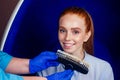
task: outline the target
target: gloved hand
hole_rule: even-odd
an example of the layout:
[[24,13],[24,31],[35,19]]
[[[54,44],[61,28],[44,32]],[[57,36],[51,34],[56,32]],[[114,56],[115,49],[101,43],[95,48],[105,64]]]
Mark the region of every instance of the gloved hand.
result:
[[32,59],[30,59],[29,64],[29,71],[30,73],[34,73],[45,69],[51,66],[58,66],[59,63],[56,61],[58,57],[54,52],[46,51],[45,52],[41,52],[38,56]]
[[71,80],[72,74],[73,76],[73,71],[71,70],[64,70],[66,71],[56,73],[46,77],[47,79],[48,80]]

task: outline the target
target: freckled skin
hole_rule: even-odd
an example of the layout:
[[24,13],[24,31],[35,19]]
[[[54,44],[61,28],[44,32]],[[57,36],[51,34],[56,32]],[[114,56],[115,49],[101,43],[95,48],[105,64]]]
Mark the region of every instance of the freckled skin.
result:
[[59,30],[58,34],[59,38],[59,41],[64,51],[76,56],[82,59],[84,57],[83,50],[83,43],[87,41],[88,40],[90,36],[90,32],[86,33],[86,27],[84,18],[81,17],[75,14],[67,14],[63,16],[62,16],[59,21]]

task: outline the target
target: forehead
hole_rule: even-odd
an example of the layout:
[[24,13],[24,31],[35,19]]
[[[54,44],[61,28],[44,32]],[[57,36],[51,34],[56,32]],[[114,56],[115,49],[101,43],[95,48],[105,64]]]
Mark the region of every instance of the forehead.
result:
[[79,15],[75,14],[67,14],[63,16],[62,16],[59,21],[59,26],[60,26],[69,27],[67,26],[72,27],[85,27],[85,21],[83,17]]

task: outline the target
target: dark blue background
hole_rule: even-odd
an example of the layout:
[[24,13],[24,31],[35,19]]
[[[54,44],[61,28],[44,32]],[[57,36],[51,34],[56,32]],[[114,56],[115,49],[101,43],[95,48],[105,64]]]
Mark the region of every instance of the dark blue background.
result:
[[58,33],[57,34],[58,23],[58,19],[60,14],[66,7],[73,6],[78,6],[86,9],[91,15],[93,19],[95,31],[95,56],[103,59],[107,61],[112,65],[114,72],[115,80],[119,80],[120,78],[120,70],[119,72],[120,64],[120,59],[119,55],[120,51],[119,52],[120,38],[119,40],[120,34],[119,28],[120,26],[120,15],[119,2],[114,0],[98,0],[100,1],[92,0],[45,0],[25,0],[18,13],[13,23],[8,36],[4,47],[4,51],[9,53],[14,56],[19,57],[28,58],[32,58],[36,56],[42,51],[48,50],[53,51],[55,51],[60,48],[59,45],[57,37]]

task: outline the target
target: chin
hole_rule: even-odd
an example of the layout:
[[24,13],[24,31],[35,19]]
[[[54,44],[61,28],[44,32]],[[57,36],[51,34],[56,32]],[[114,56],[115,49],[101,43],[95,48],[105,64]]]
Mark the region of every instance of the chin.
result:
[[74,52],[70,49],[63,49],[66,53],[71,54]]

